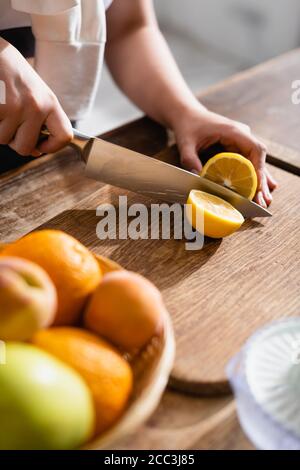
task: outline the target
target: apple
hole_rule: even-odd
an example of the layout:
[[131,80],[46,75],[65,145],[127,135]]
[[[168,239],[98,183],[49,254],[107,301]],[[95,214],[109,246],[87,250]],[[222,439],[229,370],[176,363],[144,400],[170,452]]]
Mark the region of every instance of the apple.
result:
[[55,287],[47,273],[39,266],[27,260],[15,257],[0,257],[0,339],[6,341],[25,341],[31,338],[37,330],[48,326],[53,322],[57,307],[57,296]]
[[94,428],[95,413],[90,390],[78,373],[74,370],[49,354],[32,345],[24,343],[11,342],[6,344],[6,364],[0,366],[0,450],[65,450],[74,449],[84,444],[92,435]]

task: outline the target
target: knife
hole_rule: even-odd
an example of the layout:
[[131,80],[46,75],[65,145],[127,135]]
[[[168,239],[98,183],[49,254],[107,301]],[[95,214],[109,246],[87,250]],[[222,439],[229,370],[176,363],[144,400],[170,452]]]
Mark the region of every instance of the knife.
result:
[[77,149],[86,165],[85,173],[89,177],[114,186],[135,192],[145,196],[172,203],[177,202],[182,204],[186,203],[189,193],[192,189],[199,190],[218,196],[226,200],[242,213],[245,218],[262,217],[269,217],[273,214],[264,208],[233,191],[216,183],[187,171],[153,158],[105,141],[96,137],[91,137],[73,129],[74,137],[71,145]]

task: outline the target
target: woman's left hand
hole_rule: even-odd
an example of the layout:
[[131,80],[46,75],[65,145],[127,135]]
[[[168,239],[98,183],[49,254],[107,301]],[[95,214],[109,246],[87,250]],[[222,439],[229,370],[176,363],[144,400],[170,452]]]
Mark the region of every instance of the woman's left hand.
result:
[[263,207],[268,207],[272,200],[271,191],[277,187],[277,183],[266,168],[266,146],[252,134],[249,126],[209,111],[200,105],[199,106],[185,111],[176,118],[173,128],[181,157],[181,163],[185,169],[199,173],[202,167],[198,154],[199,151],[205,149],[214,144],[219,143],[223,145],[227,151],[237,152],[248,158],[254,164],[258,179],[258,186],[255,201]]

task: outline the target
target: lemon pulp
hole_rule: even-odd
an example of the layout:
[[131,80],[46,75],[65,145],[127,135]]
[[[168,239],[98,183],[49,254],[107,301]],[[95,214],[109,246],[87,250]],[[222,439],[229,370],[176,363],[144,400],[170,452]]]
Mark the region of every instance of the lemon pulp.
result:
[[234,208],[230,203],[216,196],[197,190],[192,190],[189,195],[187,204],[191,206],[191,211],[187,210],[187,216],[191,224],[195,229],[212,238],[223,238],[233,233],[240,228],[244,221],[244,218],[241,213]]
[[255,195],[257,188],[257,176],[253,164],[246,158],[238,154],[226,152],[217,155],[210,159],[204,166],[201,173],[202,176],[226,187],[238,193],[251,201]]

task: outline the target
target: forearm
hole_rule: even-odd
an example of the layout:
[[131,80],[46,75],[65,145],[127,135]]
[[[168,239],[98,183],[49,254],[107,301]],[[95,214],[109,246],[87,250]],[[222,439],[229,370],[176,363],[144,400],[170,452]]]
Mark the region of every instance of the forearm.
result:
[[108,44],[106,54],[107,63],[114,78],[117,83],[130,99],[148,115],[165,126],[173,128],[178,117],[188,108],[202,108],[187,86],[178,68],[166,43],[158,28],[154,23],[133,29],[124,36],[115,39]]

